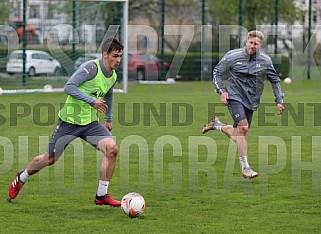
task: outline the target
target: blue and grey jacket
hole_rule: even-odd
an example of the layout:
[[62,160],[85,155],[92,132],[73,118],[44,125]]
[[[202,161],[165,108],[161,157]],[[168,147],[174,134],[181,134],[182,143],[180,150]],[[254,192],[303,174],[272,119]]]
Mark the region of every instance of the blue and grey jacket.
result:
[[[213,70],[213,80],[217,92],[219,93],[228,92],[230,100],[235,100],[241,102],[247,109],[256,110],[259,105],[261,96],[263,92],[265,79],[270,80],[275,98],[275,103],[283,103],[283,93],[280,84],[280,80],[274,67],[270,57],[264,53],[260,51],[253,55],[249,56],[245,48],[246,47],[228,51],[225,55]],[[225,87],[222,81],[225,74],[228,78]]]

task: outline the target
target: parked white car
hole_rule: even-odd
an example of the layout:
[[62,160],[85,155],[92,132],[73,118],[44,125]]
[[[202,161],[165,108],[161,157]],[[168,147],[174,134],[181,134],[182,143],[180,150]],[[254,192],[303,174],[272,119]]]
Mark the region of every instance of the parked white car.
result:
[[[50,55],[47,52],[35,50],[26,50],[26,72],[29,76],[33,76],[41,74],[51,74],[58,75],[61,71],[61,64]],[[16,73],[22,73],[23,67],[23,50],[16,50],[11,53],[8,61],[6,66],[6,70],[9,75],[12,75]]]

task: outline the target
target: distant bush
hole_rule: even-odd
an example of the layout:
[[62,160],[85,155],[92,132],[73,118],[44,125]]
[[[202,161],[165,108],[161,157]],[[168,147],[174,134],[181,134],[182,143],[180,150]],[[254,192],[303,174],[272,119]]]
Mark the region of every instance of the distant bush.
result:
[[[166,52],[164,55],[164,60],[173,64],[170,73],[171,78],[178,78],[183,81],[187,81],[212,80],[212,70],[222,57],[218,52],[214,52],[211,54],[205,53],[203,61],[201,58],[201,52],[189,52],[185,55],[181,53],[171,52]],[[85,49],[77,49],[74,55],[71,49],[63,49],[64,54],[57,51],[51,51],[51,53],[48,49],[38,48],[33,48],[36,49],[43,50],[49,53],[62,64],[63,68],[62,75],[71,75],[74,71],[74,66],[73,62],[81,55],[85,53]],[[289,76],[290,66],[290,62],[288,57],[282,56],[280,64],[275,64],[276,69],[279,75],[282,79]],[[7,49],[0,49],[0,72],[6,72],[6,64],[8,57],[8,53]],[[175,55],[178,62],[172,63]]]
[[290,68],[290,61],[289,57],[285,56],[282,56],[281,59],[281,63],[274,63],[275,68],[280,78],[283,79],[289,76]]
[[[172,62],[175,55],[174,51],[173,53],[165,53],[164,60],[172,63],[171,74],[170,75],[174,78],[176,78],[172,76],[176,76],[183,81],[187,81],[212,80],[212,70],[223,56],[218,53],[212,53],[212,57],[206,53],[203,60],[201,60],[201,54],[198,52],[188,52],[185,57],[181,54],[176,54],[176,59],[183,62],[178,68],[178,65]],[[274,64],[278,74],[282,80],[283,79],[289,76],[290,68],[290,61],[288,57],[282,56],[279,64]]]

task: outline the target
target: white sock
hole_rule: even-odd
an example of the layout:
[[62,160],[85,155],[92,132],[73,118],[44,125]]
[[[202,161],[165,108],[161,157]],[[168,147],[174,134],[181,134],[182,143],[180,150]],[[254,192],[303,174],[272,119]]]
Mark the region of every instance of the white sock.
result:
[[242,169],[242,170],[246,168],[250,168],[250,167],[247,160],[247,156],[241,156],[239,157]]
[[25,169],[20,175],[20,179],[24,184],[26,182],[30,175],[27,173],[27,169]]
[[97,196],[103,196],[107,194],[108,189],[109,181],[105,181],[99,180],[99,182],[97,192]]
[[223,122],[217,121],[215,126],[214,124],[213,127],[214,130],[222,131],[222,127],[226,125],[222,123]]
[[213,126],[214,131],[215,130],[222,131],[222,125],[218,125],[220,126]]

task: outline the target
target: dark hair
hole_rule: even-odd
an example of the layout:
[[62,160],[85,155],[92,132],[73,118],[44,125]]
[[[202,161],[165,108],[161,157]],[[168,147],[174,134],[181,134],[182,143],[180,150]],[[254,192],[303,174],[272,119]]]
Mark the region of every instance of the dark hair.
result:
[[108,54],[112,52],[113,51],[122,51],[124,47],[117,39],[113,38],[108,38],[105,40],[104,41],[102,45],[102,53],[105,52]]

